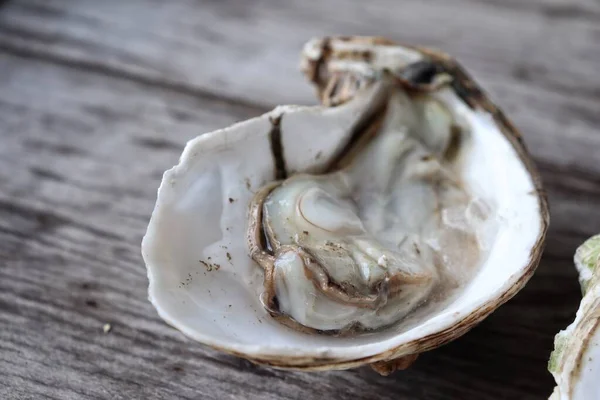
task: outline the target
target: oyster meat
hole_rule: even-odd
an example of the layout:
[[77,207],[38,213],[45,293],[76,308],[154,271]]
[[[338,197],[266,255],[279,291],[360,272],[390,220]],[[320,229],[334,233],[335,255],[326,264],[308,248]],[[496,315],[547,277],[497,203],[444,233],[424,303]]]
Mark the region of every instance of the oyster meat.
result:
[[264,115],[189,141],[177,166],[165,173],[142,249],[150,280],[149,297],[162,318],[189,336],[212,347],[261,363],[283,368],[319,370],[349,368],[369,363],[382,374],[408,366],[420,352],[431,350],[463,334],[517,292],[528,280],[538,263],[548,223],[547,204],[537,175],[518,132],[454,60],[443,54],[426,49],[400,45],[378,37],[338,37],[312,40],[305,45],[301,68],[316,88],[321,107],[281,106]]
[[489,204],[472,196],[463,185],[456,163],[460,156],[453,147],[459,140],[465,148],[468,140],[468,124],[457,121],[442,103],[434,99],[412,99],[404,92],[393,93],[386,104],[386,117],[373,129],[364,129],[364,136],[377,132],[362,151],[345,149],[350,155],[326,168],[331,172],[317,175],[296,174],[277,185],[270,183],[254,197],[249,234],[251,254],[267,272],[264,301],[273,314],[290,316],[288,324],[322,331],[345,332],[374,329],[392,324],[426,301],[435,289],[437,299],[448,296],[449,289],[460,287],[474,272],[487,243],[492,241],[495,226]]

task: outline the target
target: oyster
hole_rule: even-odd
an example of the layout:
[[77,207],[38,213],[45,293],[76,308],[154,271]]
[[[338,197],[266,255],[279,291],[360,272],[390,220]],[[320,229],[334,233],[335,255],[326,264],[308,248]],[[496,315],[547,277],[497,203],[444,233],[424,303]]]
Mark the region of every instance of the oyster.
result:
[[584,400],[600,398],[600,385],[597,380],[600,373],[600,234],[589,239],[577,249],[574,259],[583,293],[583,299],[577,312],[574,322],[565,329],[557,334],[555,338],[555,348],[549,361],[548,368],[555,378],[557,385],[550,399],[555,400]]
[[526,284],[539,260],[548,223],[547,205],[539,180],[518,133],[453,59],[431,50],[399,45],[382,38],[340,37],[311,40],[303,49],[302,70],[316,87],[322,107],[281,106],[262,116],[190,140],[178,165],[165,173],[142,249],[150,280],[149,297],[162,318],[192,338],[218,349],[261,363],[283,368],[319,370],[349,368],[369,363],[382,374],[408,366],[419,353],[439,346],[465,333]]

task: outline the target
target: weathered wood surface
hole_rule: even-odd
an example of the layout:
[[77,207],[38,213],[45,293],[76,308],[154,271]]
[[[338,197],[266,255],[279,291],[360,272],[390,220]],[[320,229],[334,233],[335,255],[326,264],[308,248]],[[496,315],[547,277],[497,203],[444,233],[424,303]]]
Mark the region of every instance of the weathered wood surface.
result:
[[[600,4],[595,0],[430,0],[349,2],[330,0],[316,2],[151,0],[17,0],[0,2],[0,290],[0,399],[167,399],[304,399],[316,397],[338,399],[541,399],[550,394],[553,382],[545,367],[554,334],[572,320],[580,297],[571,258],[577,244],[600,229],[600,22]],[[176,163],[184,142],[197,135],[264,112],[279,103],[313,103],[312,92],[297,71],[298,51],[308,37],[335,33],[385,35],[395,39],[437,47],[456,55],[520,127],[541,171],[551,202],[552,219],[547,248],[540,267],[526,289],[470,333],[441,349],[423,355],[410,370],[384,378],[367,369],[325,373],[296,373],[271,370],[211,350],[189,340],[162,322],[146,299],[147,280],[139,249],[163,170]],[[113,326],[107,335],[101,329],[106,322]]]

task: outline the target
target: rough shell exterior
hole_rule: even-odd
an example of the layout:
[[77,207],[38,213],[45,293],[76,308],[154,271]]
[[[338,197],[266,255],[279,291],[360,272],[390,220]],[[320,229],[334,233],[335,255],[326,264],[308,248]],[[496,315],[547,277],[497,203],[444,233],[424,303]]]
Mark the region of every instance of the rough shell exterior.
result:
[[600,398],[600,383],[598,383],[598,375],[600,371],[600,235],[596,235],[588,240],[577,249],[574,259],[579,275],[582,291],[584,295],[574,321],[570,326],[556,335],[555,340],[555,348],[549,361],[548,368],[555,378],[557,385],[550,399],[555,400],[584,400]]

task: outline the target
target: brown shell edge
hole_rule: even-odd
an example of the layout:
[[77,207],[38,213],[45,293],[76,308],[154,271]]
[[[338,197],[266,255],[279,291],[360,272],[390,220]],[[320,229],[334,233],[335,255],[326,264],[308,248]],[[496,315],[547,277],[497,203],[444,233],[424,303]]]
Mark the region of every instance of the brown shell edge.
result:
[[[535,271],[540,261],[549,224],[549,206],[539,173],[533,162],[520,133],[499,108],[487,98],[484,92],[471,78],[461,65],[447,54],[436,50],[389,41],[384,38],[366,38],[374,43],[393,45],[398,45],[418,51],[443,65],[447,69],[463,91],[461,97],[472,108],[481,108],[491,115],[513,147],[533,180],[541,214],[541,227],[539,236],[531,250],[529,260],[523,273],[499,298],[491,300],[452,326],[441,331],[409,342],[375,355],[351,360],[341,360],[337,358],[302,356],[292,356],[278,357],[274,356],[254,357],[228,349],[211,346],[216,349],[248,360],[254,363],[278,368],[307,371],[340,370],[353,368],[368,364],[380,374],[387,375],[397,369],[405,369],[415,361],[419,353],[435,349],[461,336],[474,327],[499,307],[513,297],[529,280]],[[323,42],[328,43],[327,37]]]

